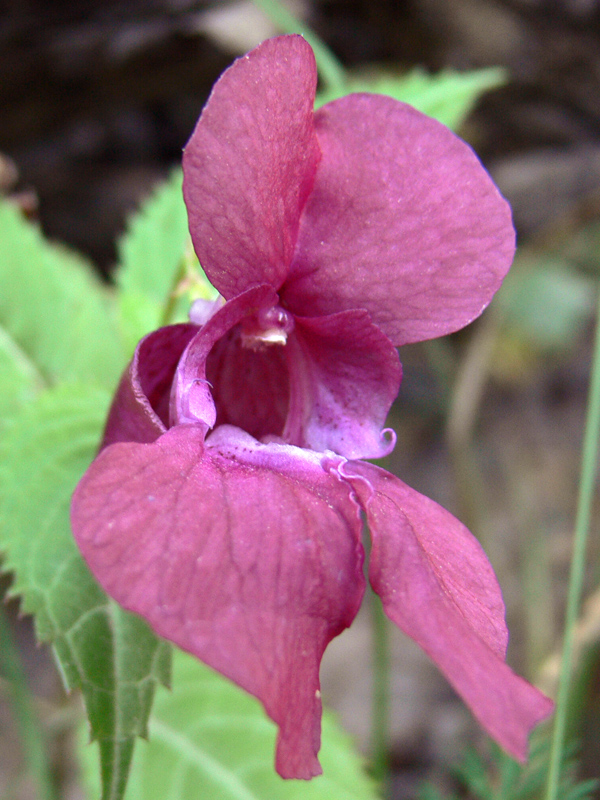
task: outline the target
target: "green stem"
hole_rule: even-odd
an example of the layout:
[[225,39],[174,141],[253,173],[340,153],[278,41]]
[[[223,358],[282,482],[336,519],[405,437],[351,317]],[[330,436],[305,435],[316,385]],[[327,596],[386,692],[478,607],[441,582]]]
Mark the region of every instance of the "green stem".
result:
[[346,78],[344,68],[331,51],[311,29],[295,17],[277,0],[254,0],[255,5],[261,9],[284,33],[298,33],[302,35],[313,49],[321,78],[329,90],[342,94],[346,91]]
[[390,688],[390,675],[389,630],[388,621],[383,610],[381,601],[377,595],[371,593],[371,604],[373,643],[373,689],[371,742],[372,774],[379,783],[383,783],[387,777],[389,768],[388,752],[389,748]]
[[12,691],[14,713],[29,769],[36,782],[38,790],[38,797],[44,800],[55,800],[55,793],[46,753],[45,741],[33,708],[32,700],[23,670],[19,654],[10,631],[2,601],[0,599],[0,666],[8,680]]
[[178,269],[175,274],[167,300],[164,307],[160,322],[161,327],[171,324],[173,316],[178,299],[176,291],[181,282],[185,278],[187,269],[185,258],[182,258]]
[[486,527],[484,523],[486,503],[486,488],[474,452],[473,437],[488,380],[502,320],[494,309],[490,309],[478,322],[464,353],[456,375],[447,416],[446,435],[456,486],[460,517],[471,530],[476,531],[485,548]]
[[582,455],[581,472],[574,535],[573,555],[571,564],[561,665],[547,787],[546,800],[557,800],[563,755],[571,679],[575,627],[580,607],[585,567],[585,557],[597,467],[600,438],[600,297],[598,298],[597,323]]

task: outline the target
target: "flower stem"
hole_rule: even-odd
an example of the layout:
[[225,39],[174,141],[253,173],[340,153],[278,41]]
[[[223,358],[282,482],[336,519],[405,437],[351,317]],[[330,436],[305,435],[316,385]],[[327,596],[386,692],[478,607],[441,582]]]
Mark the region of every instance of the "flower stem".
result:
[[476,461],[472,440],[489,377],[502,320],[494,309],[490,309],[477,323],[457,371],[447,416],[446,437],[456,485],[460,517],[471,530],[475,531],[485,547],[486,527],[483,522],[485,515],[484,510],[488,505],[485,500],[486,488],[481,476],[481,470]]
[[321,78],[329,90],[344,94],[346,87],[346,78],[344,68],[332,52],[318,36],[306,25],[299,20],[277,0],[254,0],[255,5],[261,9],[284,33],[298,33],[302,35],[313,49]]
[[585,566],[585,557],[597,467],[600,438],[600,297],[599,295],[595,339],[582,454],[581,473],[575,523],[573,553],[570,572],[565,624],[565,630],[557,697],[557,701],[546,793],[546,800],[557,800],[567,720],[571,679],[575,628],[580,606]]
[[387,777],[389,766],[388,750],[389,746],[390,686],[390,663],[388,627],[388,621],[385,615],[380,598],[371,591],[372,634],[373,638],[373,684],[371,746],[371,773],[378,783],[383,783]]
[[181,262],[174,276],[170,291],[163,309],[160,321],[160,327],[168,325],[172,323],[175,310],[179,298],[178,296],[177,289],[186,275],[187,269],[186,259],[182,258]]
[[2,601],[0,599],[0,666],[8,681],[12,695],[14,712],[29,769],[37,785],[37,796],[42,800],[55,800],[56,797],[48,763],[44,738],[34,711],[31,697],[18,652],[11,634]]

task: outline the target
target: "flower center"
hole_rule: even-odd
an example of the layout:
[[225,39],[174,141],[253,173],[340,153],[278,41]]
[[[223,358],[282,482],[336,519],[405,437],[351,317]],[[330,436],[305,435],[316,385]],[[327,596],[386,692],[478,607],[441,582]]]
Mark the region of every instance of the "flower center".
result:
[[206,378],[211,384],[211,393],[217,410],[216,427],[225,424],[233,425],[260,439],[265,436],[282,436],[289,410],[290,392],[289,359],[292,351],[286,345],[294,327],[294,317],[278,305],[259,309],[245,317],[216,342],[208,356],[206,364]]
[[294,328],[294,320],[292,315],[280,306],[276,305],[269,308],[262,308],[255,314],[244,319],[241,323],[241,345],[252,350],[261,350],[274,345],[283,345],[287,344],[287,338]]

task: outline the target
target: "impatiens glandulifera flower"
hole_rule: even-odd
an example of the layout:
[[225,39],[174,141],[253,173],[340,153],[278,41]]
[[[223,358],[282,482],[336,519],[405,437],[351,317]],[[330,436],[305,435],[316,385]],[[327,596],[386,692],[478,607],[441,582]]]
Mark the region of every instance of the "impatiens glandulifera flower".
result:
[[224,299],[192,309],[192,322],[163,328],[142,339],[119,387],[110,412],[101,451],[80,482],[72,502],[72,525],[80,550],[99,582],[123,607],[143,616],[157,633],[191,653],[256,696],[279,727],[275,767],[282,777],[307,778],[319,774],[320,718],[319,665],[327,644],[353,621],[364,595],[362,521],[365,515],[372,539],[368,577],[388,616],[432,658],[490,735],[518,760],[526,759],[528,731],[551,712],[553,703],[505,665],[507,634],[500,588],[480,545],[464,526],[441,507],[365,459],[389,454],[396,437],[382,426],[400,385],[401,370],[395,346],[445,334],[465,326],[486,307],[510,266],[515,246],[510,210],[470,148],[439,123],[388,97],[360,94],[343,97],[313,112],[317,74],[312,50],[300,36],[286,36],[267,41],[228,68],[215,87],[184,153],[184,191],[193,242],[203,268]]

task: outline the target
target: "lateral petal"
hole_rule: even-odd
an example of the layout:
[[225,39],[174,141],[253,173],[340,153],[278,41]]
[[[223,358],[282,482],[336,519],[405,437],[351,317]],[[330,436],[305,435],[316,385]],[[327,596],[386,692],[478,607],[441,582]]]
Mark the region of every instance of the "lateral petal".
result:
[[290,380],[290,408],[283,438],[300,446],[319,451],[331,450],[350,459],[383,457],[393,449],[396,437],[391,430],[383,430],[387,414],[398,392],[401,376],[401,368],[397,352],[390,340],[372,323],[368,312],[354,310],[317,318],[296,318],[295,330],[287,345]]
[[460,522],[430,499],[419,494],[388,473],[373,465],[347,464],[342,473],[352,484],[365,508],[372,537],[369,576],[374,590],[381,597],[386,614],[432,658],[487,732],[511,755],[522,762],[527,758],[527,735],[535,725],[551,713],[554,704],[534,687],[513,672],[504,661],[507,639],[502,598],[494,573],[479,543]]
[[447,128],[409,106],[382,95],[352,94],[323,106],[315,115],[315,127],[322,153],[312,193],[303,213],[293,265],[282,298],[294,313],[315,316],[352,308],[364,308],[396,345],[433,338],[461,328],[478,316],[490,301],[512,262],[515,240],[510,209],[471,149]]
[[267,283],[277,289],[285,279],[296,242],[300,214],[311,188],[320,154],[313,126],[313,109],[317,78],[316,66],[312,49],[301,36],[280,36],[265,42],[237,61],[224,73],[215,86],[184,152],[183,163],[184,180],[183,189],[195,251],[212,284],[228,299],[259,283]]
[[238,429],[221,426],[205,445],[202,426],[185,425],[173,428],[152,444],[120,443],[105,449],[90,467],[75,492],[72,507],[72,528],[83,555],[102,587],[124,607],[145,617],[157,633],[193,654],[259,698],[279,728],[276,768],[283,777],[308,778],[321,772],[318,760],[321,707],[318,672],[321,657],[328,642],[352,622],[363,595],[361,528],[360,515],[346,484],[327,471],[323,456],[284,445],[262,445]]
[[198,326],[190,324],[178,324],[161,328],[144,337],[137,345],[133,358],[122,377],[110,409],[105,428],[101,448],[120,441],[152,442],[165,432],[169,424],[169,403],[171,386],[179,360],[189,342],[198,331]]

